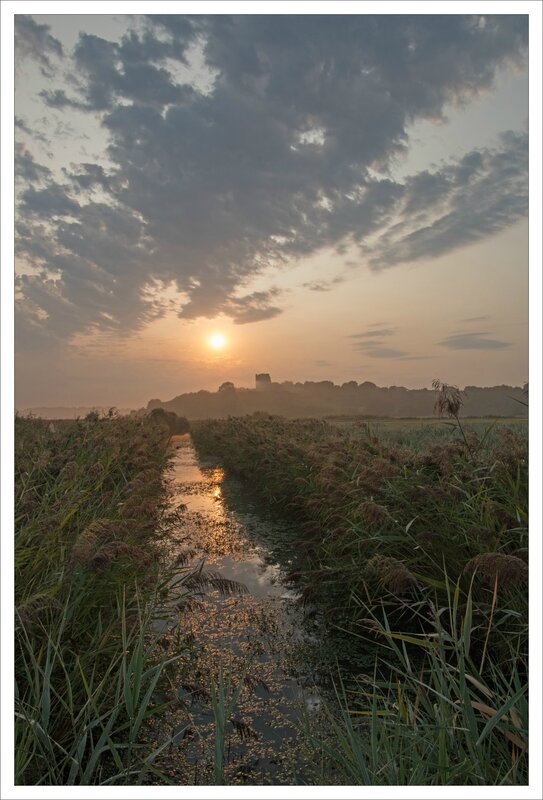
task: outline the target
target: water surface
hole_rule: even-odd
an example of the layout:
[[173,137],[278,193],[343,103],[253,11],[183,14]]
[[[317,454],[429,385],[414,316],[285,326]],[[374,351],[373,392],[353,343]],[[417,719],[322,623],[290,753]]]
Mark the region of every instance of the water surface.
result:
[[179,523],[170,541],[170,559],[183,562],[178,578],[187,574],[187,564],[236,583],[228,593],[204,586],[178,620],[171,620],[171,635],[190,653],[173,687],[180,699],[178,719],[171,722],[177,738],[166,759],[173,781],[197,784],[211,782],[215,723],[208,692],[222,671],[224,681],[235,687],[242,681],[244,689],[228,724],[224,774],[226,784],[296,784],[317,782],[318,777],[298,726],[317,721],[320,712],[323,679],[315,668],[318,639],[303,620],[303,613],[292,586],[283,581],[293,565],[286,556],[280,566],[266,543],[288,541],[288,526],[264,513],[244,492],[243,487],[214,463],[199,460],[189,436],[174,438],[175,455],[170,473],[173,484],[172,507],[180,510]]

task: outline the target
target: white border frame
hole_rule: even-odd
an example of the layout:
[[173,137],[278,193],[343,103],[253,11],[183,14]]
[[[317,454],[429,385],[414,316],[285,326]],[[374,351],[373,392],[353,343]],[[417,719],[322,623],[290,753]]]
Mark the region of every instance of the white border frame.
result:
[[542,528],[541,497],[542,388],[541,357],[542,325],[542,254],[541,231],[542,143],[541,86],[542,64],[542,4],[537,0],[444,0],[438,3],[427,0],[400,1],[396,0],[312,0],[259,0],[213,0],[154,0],[80,0],[76,3],[65,0],[4,0],[1,4],[2,38],[2,102],[1,149],[2,173],[1,218],[2,223],[1,324],[2,371],[1,376],[1,486],[2,626],[2,758],[1,798],[27,800],[38,798],[149,798],[221,798],[288,798],[427,798],[483,798],[540,800],[543,795],[540,758],[534,755],[542,750],[541,721],[542,696],[541,575],[541,536],[535,536],[531,548],[530,662],[532,678],[530,688],[532,760],[529,787],[265,787],[47,787],[13,786],[13,486],[14,417],[13,256],[14,226],[13,177],[14,147],[14,87],[13,18],[15,14],[62,14],[77,15],[162,13],[167,14],[432,14],[526,14],[530,16],[529,87],[530,175],[529,251],[530,259],[530,377],[530,484],[532,529],[539,533]]

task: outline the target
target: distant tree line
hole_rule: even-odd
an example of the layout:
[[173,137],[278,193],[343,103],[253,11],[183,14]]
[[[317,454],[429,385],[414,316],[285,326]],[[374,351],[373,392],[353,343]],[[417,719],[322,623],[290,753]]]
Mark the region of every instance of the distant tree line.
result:
[[[369,381],[358,384],[355,380],[338,385],[330,381],[318,381],[269,383],[265,389],[236,388],[232,382],[226,381],[219,387],[217,392],[202,391],[182,394],[168,401],[150,400],[146,410],[161,409],[189,419],[218,418],[248,414],[261,411],[293,418],[344,415],[361,415],[371,417],[430,417],[434,415],[435,393],[432,389],[408,389],[402,386],[380,387]],[[463,392],[463,404],[462,413],[463,417],[527,417],[526,393],[528,386],[520,387],[501,385],[492,387],[466,386]]]

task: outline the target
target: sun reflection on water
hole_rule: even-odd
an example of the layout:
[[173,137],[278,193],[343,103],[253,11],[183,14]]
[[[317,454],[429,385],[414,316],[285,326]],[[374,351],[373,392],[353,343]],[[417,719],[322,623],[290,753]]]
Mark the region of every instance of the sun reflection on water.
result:
[[295,596],[281,584],[281,568],[266,559],[266,548],[257,542],[264,528],[274,536],[281,537],[279,526],[261,517],[251,503],[240,504],[232,484],[220,466],[199,464],[191,444],[189,440],[178,449],[174,466],[175,503],[185,505],[177,533],[172,536],[172,559],[187,554],[186,566],[200,562],[204,568],[247,588],[249,593],[224,598],[216,587],[202,593],[183,620],[182,628],[188,640],[198,642],[200,654],[197,665],[191,665],[189,678],[180,671],[179,684],[190,689],[184,709],[173,722],[182,729],[195,732],[194,740],[182,736],[166,761],[180,784],[195,770],[203,783],[210,779],[215,725],[210,717],[209,702],[197,692],[205,691],[225,658],[234,680],[246,682],[240,697],[236,713],[249,733],[241,739],[234,729],[230,730],[224,768],[226,783],[283,783],[291,785],[308,780],[313,767],[296,734],[297,721],[304,715],[317,716],[320,708],[320,693],[314,682],[312,669],[303,656],[311,646],[301,625],[301,612],[294,603]]

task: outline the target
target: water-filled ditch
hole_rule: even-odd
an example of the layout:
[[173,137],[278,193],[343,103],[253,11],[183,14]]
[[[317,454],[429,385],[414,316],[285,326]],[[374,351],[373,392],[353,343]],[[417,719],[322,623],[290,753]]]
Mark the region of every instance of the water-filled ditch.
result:
[[[180,698],[179,715],[169,720],[176,737],[166,756],[167,769],[175,783],[203,784],[212,782],[216,723],[209,692],[212,680],[217,681],[222,670],[224,684],[230,681],[232,690],[242,682],[243,690],[227,724],[224,759],[224,782],[234,784],[294,784],[318,782],[318,770],[299,725],[318,726],[325,683],[324,675],[318,669],[319,636],[309,628],[295,594],[283,581],[289,571],[288,526],[264,513],[248,496],[243,487],[213,462],[199,460],[189,435],[173,438],[175,453],[171,469],[173,487],[172,506],[181,509],[180,523],[170,541],[171,559],[196,565],[203,563],[202,574],[220,575],[221,580],[202,588],[188,611],[184,611],[175,634],[188,655],[182,665],[176,690]],[[276,548],[284,548],[280,566],[277,562]],[[180,575],[186,574],[186,564],[180,570]]]

